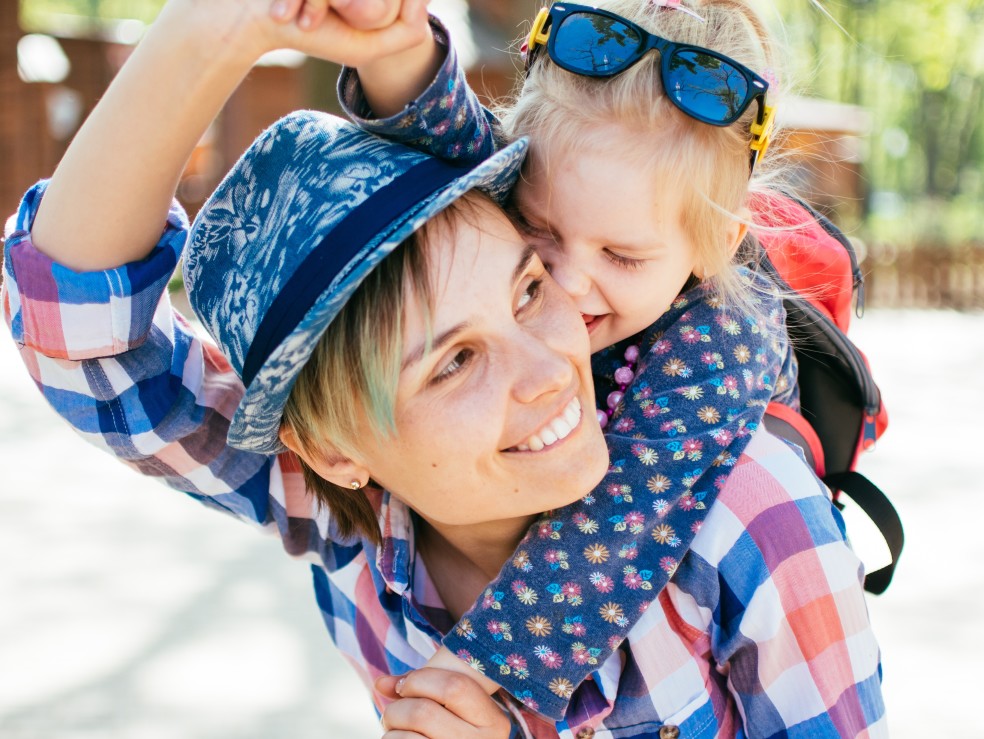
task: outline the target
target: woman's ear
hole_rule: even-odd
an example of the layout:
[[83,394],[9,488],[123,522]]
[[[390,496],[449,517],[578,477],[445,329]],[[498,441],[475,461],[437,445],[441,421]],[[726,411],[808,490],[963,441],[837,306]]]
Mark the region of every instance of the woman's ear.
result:
[[313,451],[302,445],[293,429],[285,425],[281,427],[279,434],[281,442],[301,459],[308,467],[325,480],[343,488],[358,489],[367,485],[370,479],[370,474],[367,468],[344,455],[329,444],[324,448]]

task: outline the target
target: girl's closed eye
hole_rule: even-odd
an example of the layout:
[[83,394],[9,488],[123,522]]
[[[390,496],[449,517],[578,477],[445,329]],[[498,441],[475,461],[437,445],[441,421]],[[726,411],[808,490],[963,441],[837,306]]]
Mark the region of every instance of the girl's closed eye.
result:
[[609,261],[619,267],[630,269],[641,269],[647,260],[628,257],[606,249],[605,254]]

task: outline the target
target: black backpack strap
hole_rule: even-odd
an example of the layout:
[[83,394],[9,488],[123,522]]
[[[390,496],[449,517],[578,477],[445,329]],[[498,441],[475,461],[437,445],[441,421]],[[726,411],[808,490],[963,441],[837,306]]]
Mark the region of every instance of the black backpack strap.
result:
[[810,445],[798,429],[786,420],[767,412],[763,417],[763,425],[769,433],[793,444],[800,448],[804,455],[807,464],[812,469],[817,470],[816,460]]
[[841,491],[853,500],[876,525],[881,533],[889,549],[891,556],[890,564],[865,576],[864,589],[875,594],[882,594],[890,584],[904,544],[904,533],[899,515],[885,494],[863,475],[855,471],[828,474],[823,480],[830,488]]

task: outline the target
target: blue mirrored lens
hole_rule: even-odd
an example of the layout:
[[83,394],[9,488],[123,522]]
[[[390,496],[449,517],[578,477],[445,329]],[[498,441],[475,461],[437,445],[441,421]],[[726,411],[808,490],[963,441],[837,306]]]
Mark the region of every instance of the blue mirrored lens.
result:
[[746,78],[735,66],[713,55],[691,49],[674,52],[668,63],[664,84],[666,92],[686,111],[709,122],[724,124],[732,123],[740,114],[746,105],[749,90]]
[[554,54],[573,70],[588,75],[611,73],[620,69],[632,58],[640,43],[640,37],[631,27],[615,19],[593,14],[573,13],[564,19],[555,31]]

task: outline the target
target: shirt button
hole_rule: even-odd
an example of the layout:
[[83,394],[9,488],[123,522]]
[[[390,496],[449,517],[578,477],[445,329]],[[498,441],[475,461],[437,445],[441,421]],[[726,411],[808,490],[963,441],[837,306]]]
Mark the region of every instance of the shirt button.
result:
[[666,725],[660,728],[659,735],[659,739],[678,739],[680,732],[679,728],[675,725]]
[[595,731],[590,728],[582,728],[576,735],[576,739],[591,739],[595,736]]

